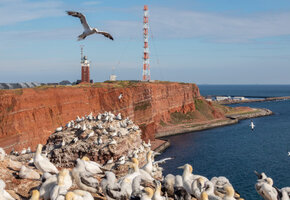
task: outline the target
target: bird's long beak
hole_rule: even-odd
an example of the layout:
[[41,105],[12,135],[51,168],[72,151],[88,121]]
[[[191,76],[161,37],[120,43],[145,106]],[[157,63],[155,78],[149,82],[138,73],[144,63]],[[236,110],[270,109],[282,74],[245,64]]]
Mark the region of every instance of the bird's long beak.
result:
[[256,171],[254,171],[254,172],[259,179],[263,178],[262,177],[262,175]]
[[179,169],[184,169],[184,166],[180,166],[180,167],[177,168]]

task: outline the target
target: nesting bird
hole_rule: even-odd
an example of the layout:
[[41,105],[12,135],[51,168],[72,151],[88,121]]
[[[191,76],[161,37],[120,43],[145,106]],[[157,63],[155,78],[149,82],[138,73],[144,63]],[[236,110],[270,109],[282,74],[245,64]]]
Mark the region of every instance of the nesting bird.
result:
[[49,159],[41,155],[42,149],[42,145],[40,144],[38,144],[36,152],[34,158],[34,164],[36,167],[38,169],[44,173],[46,172],[51,173],[58,173],[58,171],[56,167],[48,160]]

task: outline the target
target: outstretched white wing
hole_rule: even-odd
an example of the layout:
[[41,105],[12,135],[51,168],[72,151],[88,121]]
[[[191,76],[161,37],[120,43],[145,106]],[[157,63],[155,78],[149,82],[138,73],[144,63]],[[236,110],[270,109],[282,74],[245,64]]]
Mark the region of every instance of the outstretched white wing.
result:
[[81,13],[73,11],[66,11],[68,15],[75,16],[73,17],[78,17],[80,19],[81,23],[82,24],[84,29],[86,30],[90,30],[90,28],[86,20],[85,16]]

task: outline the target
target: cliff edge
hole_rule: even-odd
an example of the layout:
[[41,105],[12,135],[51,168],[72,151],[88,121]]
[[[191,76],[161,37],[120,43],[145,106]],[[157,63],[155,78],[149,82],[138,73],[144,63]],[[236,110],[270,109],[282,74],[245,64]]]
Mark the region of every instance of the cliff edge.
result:
[[154,140],[156,131],[170,124],[174,124],[189,121],[204,122],[210,120],[226,119],[223,110],[206,101],[200,95],[198,87],[194,84],[167,82],[158,82],[152,83],[121,81],[113,83],[97,83],[90,85],[85,85],[53,87],[44,86],[35,88],[10,90],[0,90],[0,146],[9,150],[13,149],[18,150],[29,146],[34,147],[39,143],[44,143],[57,127],[63,126],[69,121],[79,116],[87,115],[91,112],[95,115],[101,112],[110,111],[116,114],[120,112],[123,116],[132,118],[139,125],[142,130],[142,138],[145,140]]

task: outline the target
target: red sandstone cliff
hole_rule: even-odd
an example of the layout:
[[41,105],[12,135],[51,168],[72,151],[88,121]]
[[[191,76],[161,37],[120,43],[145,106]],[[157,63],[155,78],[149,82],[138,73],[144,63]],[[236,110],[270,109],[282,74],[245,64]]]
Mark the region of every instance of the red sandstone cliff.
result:
[[[144,83],[118,82],[116,83],[99,83],[87,86],[53,87],[44,87],[28,89],[6,90],[0,90],[0,146],[10,150],[13,148],[18,149],[30,146],[34,149],[37,143],[45,143],[49,135],[54,132],[56,127],[63,126],[70,120],[74,119],[78,116],[83,116],[92,112],[97,115],[100,112],[109,111],[116,113],[122,112],[122,116],[129,117],[139,124],[143,132],[143,139],[154,139],[154,134],[159,127],[163,124],[170,123],[174,114],[190,113],[191,119],[202,121],[219,118],[224,118],[222,112],[215,108],[201,97],[198,88],[195,84],[173,83],[164,82],[160,83]],[[118,96],[123,92],[123,98],[119,101]]]

